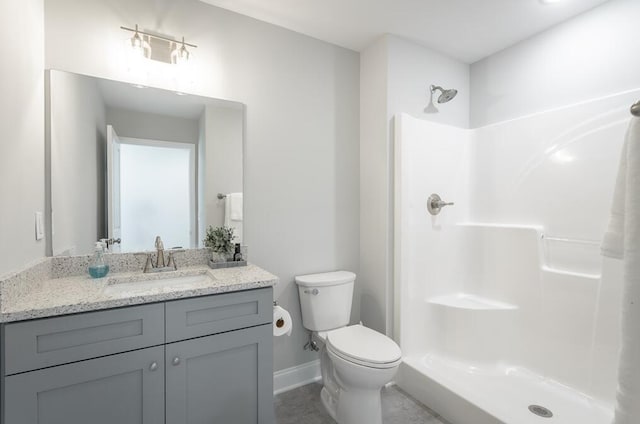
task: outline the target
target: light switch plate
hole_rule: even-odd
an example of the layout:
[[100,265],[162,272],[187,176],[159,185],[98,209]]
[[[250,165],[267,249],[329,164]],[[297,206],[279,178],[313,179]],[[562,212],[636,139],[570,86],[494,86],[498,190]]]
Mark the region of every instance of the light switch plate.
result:
[[35,212],[35,230],[36,240],[42,240],[44,237],[43,212]]

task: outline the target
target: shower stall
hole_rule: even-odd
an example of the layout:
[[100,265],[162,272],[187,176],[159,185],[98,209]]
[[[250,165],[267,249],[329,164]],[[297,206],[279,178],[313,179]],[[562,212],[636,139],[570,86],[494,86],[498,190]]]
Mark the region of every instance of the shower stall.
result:
[[[399,386],[455,424],[534,424],[544,422],[560,424],[609,424],[612,420],[617,380],[622,282],[622,263],[600,257],[599,246],[606,228],[620,154],[629,118],[629,106],[640,97],[639,89],[471,130],[437,124],[402,114],[395,117],[394,331],[405,357],[397,378]],[[454,202],[433,216],[427,209],[427,198],[437,193],[444,202]]]

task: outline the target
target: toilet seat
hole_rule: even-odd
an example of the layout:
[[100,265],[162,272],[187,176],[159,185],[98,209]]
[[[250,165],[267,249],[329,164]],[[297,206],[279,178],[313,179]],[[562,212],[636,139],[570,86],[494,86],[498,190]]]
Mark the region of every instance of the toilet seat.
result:
[[326,337],[328,350],[345,360],[356,364],[368,367],[381,369],[392,368],[398,365],[401,361],[401,351],[398,345],[390,338],[382,334],[361,325],[353,325],[333,330],[328,332]]

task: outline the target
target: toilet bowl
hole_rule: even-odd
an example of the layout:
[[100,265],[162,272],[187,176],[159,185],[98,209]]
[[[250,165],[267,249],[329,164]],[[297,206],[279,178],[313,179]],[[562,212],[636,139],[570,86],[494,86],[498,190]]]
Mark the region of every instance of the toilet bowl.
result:
[[323,405],[338,424],[382,424],[380,391],[395,375],[401,362],[401,350],[395,342],[386,336],[360,324],[348,326],[355,274],[344,271],[333,272],[296,277],[300,297],[303,316],[303,325],[313,332],[313,336],[321,347],[321,367],[323,382],[321,397]]
[[326,408],[335,407],[334,411],[329,411],[339,424],[382,424],[381,400],[380,393],[382,387],[393,379],[401,362],[401,352],[399,347],[389,338],[361,325],[355,325],[328,332],[326,350],[332,366],[339,390],[337,398],[333,404],[328,405],[323,401]]

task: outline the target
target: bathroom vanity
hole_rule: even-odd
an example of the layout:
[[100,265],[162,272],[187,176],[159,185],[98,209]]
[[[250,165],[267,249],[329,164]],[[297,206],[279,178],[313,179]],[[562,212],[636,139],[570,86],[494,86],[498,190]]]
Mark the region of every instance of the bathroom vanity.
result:
[[[252,265],[247,267],[217,270],[192,267],[167,280],[167,284],[158,284],[136,291],[126,281],[135,272],[96,281],[82,275],[45,279],[30,284],[29,277],[17,277],[2,282],[2,335],[2,375],[1,380],[2,424],[25,424],[48,423],[82,424],[235,423],[273,424],[272,287],[277,281],[276,277]],[[207,280],[179,280],[181,275],[203,275],[207,273]],[[148,276],[149,281],[156,283],[157,276]],[[61,258],[47,258],[52,262],[66,260]],[[68,289],[75,286],[72,296]],[[112,286],[122,284],[122,290]]]

